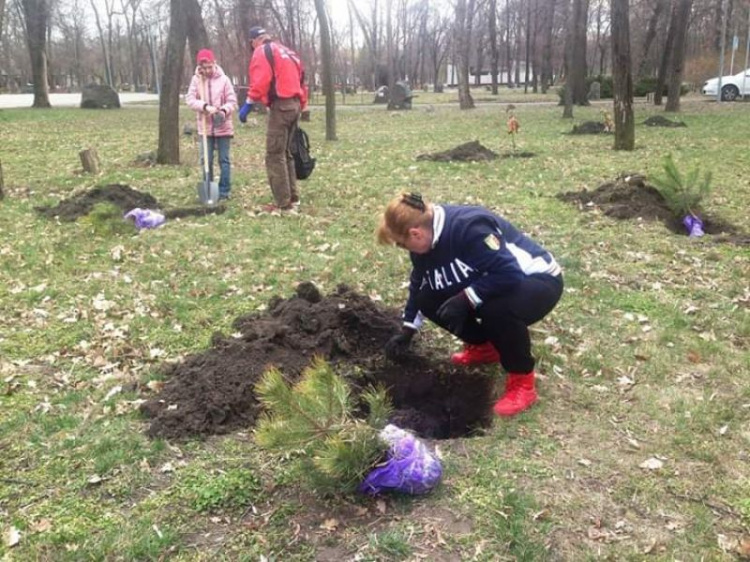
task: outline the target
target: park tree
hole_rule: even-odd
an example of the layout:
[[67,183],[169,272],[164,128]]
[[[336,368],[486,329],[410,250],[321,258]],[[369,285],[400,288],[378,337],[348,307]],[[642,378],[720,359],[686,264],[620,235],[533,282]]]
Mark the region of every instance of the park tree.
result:
[[491,76],[491,91],[492,95],[498,95],[498,80],[499,54],[497,34],[497,0],[489,0],[487,13],[489,28],[489,38],[491,54],[490,60]]
[[675,31],[673,41],[673,47],[670,58],[669,70],[667,75],[668,99],[665,107],[665,111],[670,112],[678,112],[680,108],[680,93],[684,71],[685,58],[687,39],[687,33],[690,22],[690,16],[692,5],[692,0],[676,0],[675,23]]
[[475,107],[473,99],[470,92],[469,83],[469,76],[470,64],[469,60],[471,43],[471,32],[473,16],[475,4],[475,0],[457,0],[456,5],[456,18],[454,26],[454,36],[457,40],[453,43],[457,61],[459,105],[460,109],[472,109]]
[[179,144],[179,110],[181,83],[183,74],[185,47],[187,36],[187,21],[186,12],[182,6],[182,0],[170,0],[170,21],[166,52],[162,67],[162,75],[161,93],[159,99],[159,134],[157,154],[157,163],[178,165],[180,161]]
[[588,105],[588,94],[586,86],[587,64],[587,32],[589,0],[571,0],[571,9],[569,14],[568,25],[570,29],[568,36],[570,43],[570,50],[569,57],[566,57],[566,91],[570,91],[572,103],[576,105]]
[[26,39],[30,58],[32,75],[34,98],[32,108],[51,108],[49,97],[47,42],[51,0],[22,0],[21,4],[26,35]]
[[328,15],[326,9],[325,0],[315,0],[315,6],[320,25],[321,62],[322,66],[322,80],[323,92],[326,98],[326,140],[337,140],[336,131],[336,124],[335,93],[332,68],[333,58],[331,46],[331,36]]
[[555,25],[555,13],[557,2],[556,0],[546,0],[542,3],[541,22],[541,31],[542,39],[540,63],[540,81],[542,93],[546,93],[553,81],[554,72],[553,61],[553,44]]
[[612,36],[612,54],[615,134],[614,150],[633,150],[635,142],[635,126],[633,110],[633,85],[631,65],[630,44],[629,0],[611,0],[610,4]]
[[641,77],[646,76],[646,71],[648,63],[651,47],[656,37],[659,23],[662,18],[665,8],[668,4],[668,0],[655,0],[653,4],[653,10],[647,24],[645,36],[643,40],[641,53],[636,73],[636,77]]

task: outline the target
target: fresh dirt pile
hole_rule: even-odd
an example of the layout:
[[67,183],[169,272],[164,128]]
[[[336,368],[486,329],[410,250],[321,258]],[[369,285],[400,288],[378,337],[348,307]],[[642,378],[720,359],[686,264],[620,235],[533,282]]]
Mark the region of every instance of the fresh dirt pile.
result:
[[523,151],[521,152],[508,152],[502,153],[499,157],[502,159],[525,158],[531,158],[537,155],[533,152]]
[[[97,203],[109,203],[113,204],[122,210],[124,214],[135,208],[158,210],[160,206],[157,200],[150,194],[141,192],[123,184],[110,184],[103,186],[98,186],[60,202],[54,207],[35,207],[37,211],[46,217],[53,219],[57,217],[64,222],[72,222],[83,216],[88,215]],[[167,219],[173,219],[191,216],[201,216],[209,214],[221,214],[226,210],[225,206],[220,205],[212,207],[189,207],[168,209],[162,212]]]
[[141,406],[142,410],[151,420],[149,435],[173,438],[225,433],[254,425],[261,410],[253,388],[265,370],[274,365],[291,381],[295,381],[314,356],[320,356],[332,362],[357,392],[369,384],[381,383],[388,388],[396,411],[393,421],[426,437],[444,438],[467,434],[491,423],[490,401],[494,384],[493,378],[482,374],[456,370],[446,363],[434,363],[423,357],[411,355],[398,364],[385,362],[381,351],[389,338],[401,328],[396,311],[387,310],[344,286],[324,298],[311,283],[301,283],[294,297],[286,300],[274,297],[265,313],[240,316],[232,324],[239,337],[214,336],[211,348],[204,352],[190,356],[180,363],[162,367],[167,380],[161,392]]
[[72,222],[83,216],[87,215],[97,203],[109,202],[120,208],[125,213],[137,207],[148,209],[158,209],[158,201],[148,193],[143,193],[123,184],[111,184],[103,186],[98,186],[60,202],[55,207],[36,207],[36,210],[46,217],[53,219],[57,217],[64,222]]
[[587,121],[578,125],[574,125],[574,126],[570,134],[578,135],[589,134],[601,134],[607,132],[605,124],[600,122],[591,121]]
[[497,158],[498,154],[485,147],[478,141],[467,142],[452,149],[445,151],[429,154],[424,154],[417,156],[417,161],[435,161],[439,162],[462,161],[489,161]]
[[[667,204],[664,198],[656,188],[645,183],[644,177],[637,174],[620,175],[615,181],[604,183],[592,191],[584,190],[577,192],[569,192],[561,193],[556,196],[560,200],[576,204],[580,210],[585,211],[597,208],[607,216],[620,220],[630,219],[657,220],[663,222],[670,231],[679,234],[688,234],[680,219],[676,217]],[[704,233],[709,234],[721,234],[726,235],[716,241],[747,245],[749,237],[741,233],[739,229],[725,221],[702,214],[701,217],[704,223]]]
[[681,127],[687,127],[686,123],[679,121],[675,121],[668,119],[663,116],[651,116],[642,123],[647,126],[658,127],[676,128]]

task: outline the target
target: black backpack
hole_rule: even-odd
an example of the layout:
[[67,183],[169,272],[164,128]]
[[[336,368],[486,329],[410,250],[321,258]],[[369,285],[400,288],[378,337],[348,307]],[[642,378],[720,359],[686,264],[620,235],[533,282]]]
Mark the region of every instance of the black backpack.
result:
[[298,126],[294,131],[291,146],[291,151],[294,159],[296,175],[297,179],[303,180],[308,178],[314,170],[316,163],[316,159],[311,157],[309,148],[309,139],[307,133]]

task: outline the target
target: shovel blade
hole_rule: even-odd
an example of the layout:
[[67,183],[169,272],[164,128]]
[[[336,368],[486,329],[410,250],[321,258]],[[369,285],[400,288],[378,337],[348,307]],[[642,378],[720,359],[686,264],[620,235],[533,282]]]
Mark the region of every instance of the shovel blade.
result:
[[201,203],[205,205],[213,205],[218,203],[219,199],[219,189],[218,182],[204,181],[197,184],[196,188],[197,188],[198,197]]

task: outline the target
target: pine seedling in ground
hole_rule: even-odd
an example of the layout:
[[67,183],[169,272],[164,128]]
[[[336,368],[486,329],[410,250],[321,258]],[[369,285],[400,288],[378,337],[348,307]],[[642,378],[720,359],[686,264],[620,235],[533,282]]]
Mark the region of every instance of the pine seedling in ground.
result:
[[354,398],[347,382],[333,371],[332,367],[322,359],[317,359],[303,372],[299,381],[293,386],[287,383],[282,373],[275,368],[267,371],[256,386],[256,393],[266,412],[258,423],[255,434],[256,442],[262,447],[287,454],[301,451],[301,460],[306,469],[303,473],[309,477],[314,487],[322,491],[346,493],[353,492],[371,469],[384,458],[388,446],[380,440],[378,433],[384,427],[391,412],[391,406],[384,389],[366,391],[359,397],[369,414],[366,420],[356,418],[355,413],[361,410],[359,401]]
[[670,209],[680,218],[687,216],[697,217],[701,209],[701,202],[710,194],[712,175],[710,171],[706,172],[701,178],[700,170],[697,166],[685,175],[679,171],[670,153],[664,160],[663,168],[664,176],[652,176],[651,180],[664,198]]

